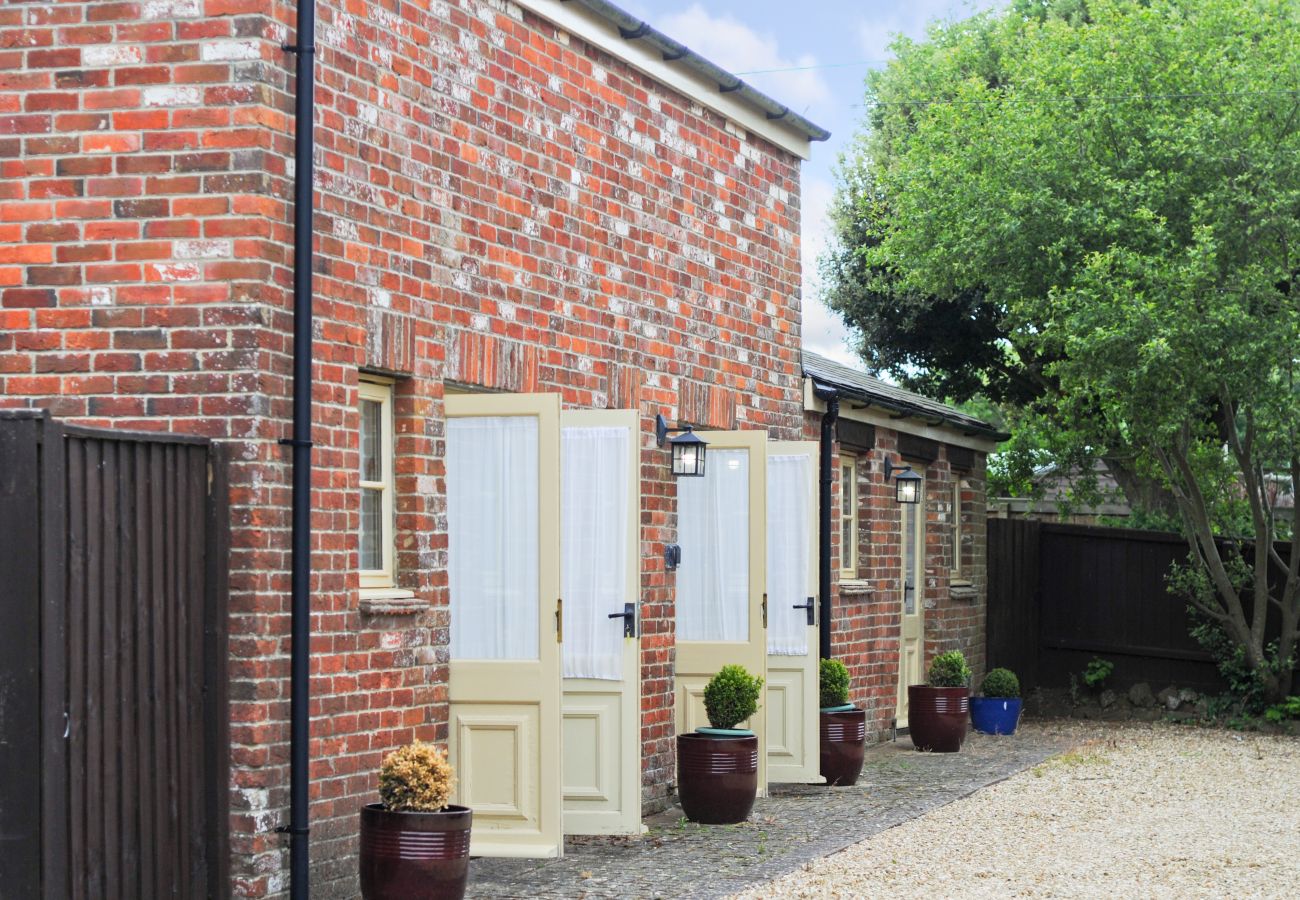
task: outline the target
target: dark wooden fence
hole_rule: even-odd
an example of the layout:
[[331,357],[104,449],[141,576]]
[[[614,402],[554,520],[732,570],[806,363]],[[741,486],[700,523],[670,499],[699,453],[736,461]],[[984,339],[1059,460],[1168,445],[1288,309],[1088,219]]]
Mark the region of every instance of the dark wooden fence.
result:
[[1210,657],[1188,633],[1191,624],[1185,601],[1167,593],[1165,579],[1172,563],[1186,559],[1187,545],[1180,536],[1162,533],[1016,520],[991,519],[988,538],[989,587],[987,652],[990,666],[1007,666],[1020,674],[1025,687],[1064,688],[1095,656],[1110,660],[1116,666],[1111,683],[1119,687],[1145,681],[1157,690],[1169,684],[1219,692],[1225,687]]
[[0,413],[0,580],[5,616],[0,643],[0,896],[29,898],[120,898],[225,896],[226,851],[225,557],[224,468],[219,450],[200,438],[97,430],[65,425],[36,412]]

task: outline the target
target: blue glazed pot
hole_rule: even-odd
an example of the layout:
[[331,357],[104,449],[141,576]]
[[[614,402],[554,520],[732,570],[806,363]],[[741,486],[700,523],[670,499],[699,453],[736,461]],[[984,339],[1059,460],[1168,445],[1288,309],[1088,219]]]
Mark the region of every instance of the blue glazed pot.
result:
[[969,699],[972,723],[975,730],[985,734],[1002,735],[1013,734],[1017,726],[1022,707],[1022,700],[1018,698],[1003,698],[973,697]]

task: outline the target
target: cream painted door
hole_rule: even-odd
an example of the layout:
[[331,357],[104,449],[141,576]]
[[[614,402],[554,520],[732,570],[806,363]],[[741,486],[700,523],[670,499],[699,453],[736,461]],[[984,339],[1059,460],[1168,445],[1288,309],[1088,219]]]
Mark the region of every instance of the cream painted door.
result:
[[[761,737],[767,733],[766,649],[766,539],[765,490],[767,438],[762,431],[702,432],[707,444],[705,476],[677,478],[677,519],[681,561],[676,573],[676,605],[675,725],[679,735],[709,724],[704,712],[703,687],[724,664],[741,664],[751,673],[766,679],[758,711],[745,725]],[[759,753],[759,791],[766,792],[766,754]]]
[[552,857],[562,855],[561,758],[561,690],[559,394],[528,395],[456,395],[446,397],[446,469],[450,611],[449,754],[457,774],[456,802],[474,810],[471,854],[478,856]]
[[923,604],[925,525],[925,494],[923,482],[919,487],[919,502],[912,504],[901,504],[901,604],[899,676],[896,728],[908,727],[908,686],[924,683],[924,609]]
[[817,594],[817,457],[819,446],[816,442],[770,442],[767,449],[767,592],[768,596],[767,721],[767,761],[769,782],[821,783],[819,745]]
[[640,777],[641,764],[638,618],[640,493],[639,468],[639,413],[634,410],[581,410],[561,413],[561,528],[565,639],[563,647],[563,780],[564,830],[566,834],[636,834],[641,832]]

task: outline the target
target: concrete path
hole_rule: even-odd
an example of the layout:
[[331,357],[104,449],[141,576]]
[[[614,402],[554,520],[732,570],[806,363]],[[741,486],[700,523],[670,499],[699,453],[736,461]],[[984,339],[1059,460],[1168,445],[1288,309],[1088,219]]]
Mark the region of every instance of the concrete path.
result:
[[748,822],[733,826],[700,826],[685,822],[677,808],[647,820],[650,832],[638,838],[569,838],[563,859],[541,860],[474,859],[468,896],[479,898],[721,898],[796,870],[809,861],[828,855],[1026,769],[1071,746],[1070,734],[1058,726],[1029,724],[1013,737],[989,737],[973,733],[959,754],[925,754],[914,751],[906,738],[870,748],[862,777],[854,787],[774,786],[772,797],[759,799]]

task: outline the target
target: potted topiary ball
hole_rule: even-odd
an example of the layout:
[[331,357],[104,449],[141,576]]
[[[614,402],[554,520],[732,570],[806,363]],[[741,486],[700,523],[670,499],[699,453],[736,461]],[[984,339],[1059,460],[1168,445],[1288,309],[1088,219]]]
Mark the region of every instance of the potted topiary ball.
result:
[[752,730],[737,728],[757,711],[763,681],[739,665],[725,665],[707,684],[704,693],[705,708],[711,727],[677,736],[678,792],[683,811],[688,819],[705,824],[733,824],[746,820],[753,806],[758,788],[758,738]]
[[454,785],[454,772],[443,750],[419,741],[391,752],[382,762],[379,778],[380,802],[366,805],[361,810],[360,843],[360,880],[362,895],[367,900],[458,900],[464,896],[468,874],[472,813],[468,807],[448,805]]
[[908,724],[913,745],[919,750],[939,752],[957,752],[967,736],[969,713],[969,681],[971,672],[961,651],[950,651],[935,656],[928,673],[928,684],[908,686],[909,709]]
[[854,785],[863,767],[865,748],[865,710],[857,708],[849,702],[850,679],[848,669],[840,660],[822,658],[819,669],[820,725],[820,772],[827,785]]
[[971,721],[976,731],[994,735],[1009,735],[1015,732],[1021,712],[1020,685],[1017,677],[1011,670],[1004,668],[995,668],[986,675],[981,684],[980,696],[970,698]]

